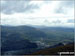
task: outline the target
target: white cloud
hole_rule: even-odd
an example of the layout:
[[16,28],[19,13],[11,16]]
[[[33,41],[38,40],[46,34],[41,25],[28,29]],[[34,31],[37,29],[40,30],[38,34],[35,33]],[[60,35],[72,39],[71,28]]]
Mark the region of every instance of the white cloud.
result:
[[[74,19],[74,6],[72,6],[74,5],[70,6],[71,4],[68,6],[69,5],[65,6],[67,5],[63,3],[68,3],[68,1],[62,2],[64,1],[46,1],[48,2],[44,1],[30,1],[30,3],[28,4],[32,5],[30,4],[34,5],[34,8],[35,8],[35,5],[39,7],[36,9],[32,9],[34,11],[30,12],[27,13],[25,12],[18,13],[20,12],[15,12],[11,14],[7,14],[2,12],[1,15],[1,24],[4,25],[24,25],[28,24],[35,25],[39,25],[54,26],[66,26],[71,27],[69,26],[73,27],[74,25],[74,23],[68,23],[66,22],[70,19]],[[13,7],[17,5],[13,5],[13,3],[12,2],[12,5]],[[4,3],[6,6],[5,2],[2,2],[4,6]],[[18,2],[18,1],[16,3],[20,4]],[[29,11],[30,7],[29,9],[26,11]],[[58,11],[58,12],[54,12],[57,11]],[[19,7],[18,8],[19,10]],[[60,14],[59,12],[60,11]]]

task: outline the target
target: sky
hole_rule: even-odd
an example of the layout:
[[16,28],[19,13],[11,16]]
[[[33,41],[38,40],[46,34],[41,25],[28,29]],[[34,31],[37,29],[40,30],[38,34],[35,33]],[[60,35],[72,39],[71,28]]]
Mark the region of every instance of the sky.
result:
[[58,1],[54,0],[37,0],[39,1],[35,0],[37,1],[33,0],[2,0],[0,1],[1,5],[0,6],[1,6],[0,10],[1,16],[1,25],[11,25],[15,26],[22,25],[39,25],[42,26],[40,25],[45,26],[54,26],[69,27],[74,27],[74,0],[56,0]]

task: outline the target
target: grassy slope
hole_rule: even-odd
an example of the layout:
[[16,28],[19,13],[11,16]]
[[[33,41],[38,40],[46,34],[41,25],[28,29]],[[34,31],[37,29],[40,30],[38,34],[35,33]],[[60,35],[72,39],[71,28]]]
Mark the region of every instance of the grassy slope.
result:
[[68,44],[68,45],[56,47],[54,48],[47,48],[43,50],[41,50],[37,52],[33,53],[33,55],[53,55],[58,53],[59,52],[73,52],[74,50],[74,45],[72,44]]

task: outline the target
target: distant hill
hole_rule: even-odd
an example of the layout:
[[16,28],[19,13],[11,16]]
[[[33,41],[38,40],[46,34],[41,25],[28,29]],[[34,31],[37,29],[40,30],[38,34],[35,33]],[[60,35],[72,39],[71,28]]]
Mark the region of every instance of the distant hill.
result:
[[[67,42],[68,43],[68,42],[74,42],[74,28],[66,28],[66,27],[44,27],[44,28],[38,28],[42,31],[47,35],[45,42],[47,42],[47,44],[49,43],[51,45],[51,44],[56,44],[61,42]],[[50,43],[49,42],[50,42]]]
[[[38,47],[36,43],[31,42],[31,40],[35,39],[34,40],[37,38],[38,39],[41,37],[45,37],[46,36],[45,33],[41,32],[43,31],[38,30],[35,28],[27,26],[1,26],[1,46],[2,54],[7,52],[8,51],[12,51],[21,50],[25,49],[30,50],[30,49],[33,50]],[[29,50],[26,54],[29,52],[30,52]],[[26,52],[26,51],[25,50],[25,52]]]
[[[22,38],[31,39],[36,39],[38,36],[38,38],[43,37],[43,38],[46,37],[46,34],[43,32],[33,27],[27,26],[1,26],[1,31],[2,37],[6,35],[11,35],[12,33],[16,33],[18,35],[19,33]],[[3,36],[3,34],[4,34],[4,35]]]
[[70,32],[74,32],[74,28],[70,28],[64,27],[43,27],[45,28],[40,28],[41,30],[46,31],[59,31]]
[[43,26],[32,25],[32,27],[33,27],[46,31],[51,31],[52,30],[57,31],[61,31],[70,32],[74,32],[74,28],[70,27],[55,27],[45,26],[41,25]]

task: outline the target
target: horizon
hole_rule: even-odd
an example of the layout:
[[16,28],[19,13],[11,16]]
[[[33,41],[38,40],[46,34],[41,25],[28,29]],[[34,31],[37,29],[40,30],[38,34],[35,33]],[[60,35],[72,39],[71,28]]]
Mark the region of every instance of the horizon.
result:
[[18,27],[27,26],[37,28],[47,28],[48,27],[53,28],[51,27],[56,28],[73,28],[74,30],[74,27],[70,27],[58,26],[49,26],[37,25],[16,25],[18,26],[12,25],[0,25],[1,26],[12,27]]

